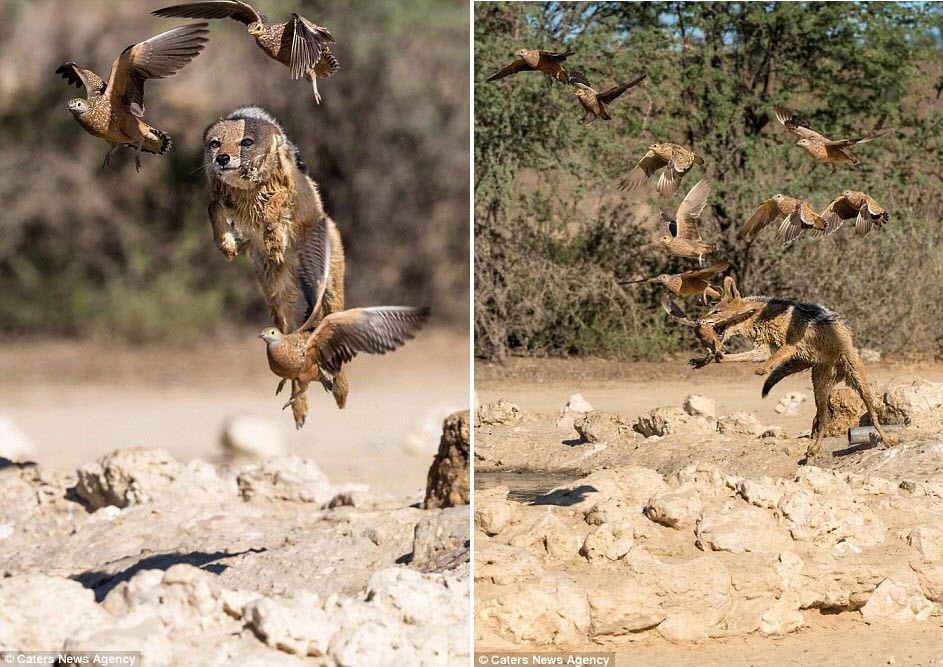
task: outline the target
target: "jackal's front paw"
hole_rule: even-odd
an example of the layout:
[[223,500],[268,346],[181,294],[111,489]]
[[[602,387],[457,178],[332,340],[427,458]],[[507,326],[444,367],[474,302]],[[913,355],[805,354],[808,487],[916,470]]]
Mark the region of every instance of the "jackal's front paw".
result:
[[237,242],[233,233],[227,232],[217,241],[217,246],[227,260],[232,260],[238,253]]
[[287,248],[287,236],[284,230],[277,226],[276,228],[268,229],[264,240],[265,244],[266,253],[269,259],[276,264],[282,264],[285,260],[285,252]]

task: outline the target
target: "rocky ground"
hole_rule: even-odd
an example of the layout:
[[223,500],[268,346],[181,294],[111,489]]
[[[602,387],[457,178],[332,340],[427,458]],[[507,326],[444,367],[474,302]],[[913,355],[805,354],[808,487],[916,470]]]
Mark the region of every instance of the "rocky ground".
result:
[[163,450],[138,448],[117,450],[72,472],[55,471],[31,463],[0,458],[0,650],[143,650],[146,665],[465,665],[468,660],[469,562],[468,508],[467,503],[468,413],[448,418],[426,497],[400,498],[357,484],[334,485],[312,460],[286,455],[244,465],[211,465],[200,460],[180,463]]
[[[601,648],[623,654],[623,664],[800,664],[816,655],[815,645],[854,647],[866,623],[882,633],[872,665],[903,658],[894,630],[916,624],[939,631],[943,615],[943,384],[911,378],[875,384],[882,399],[882,420],[908,424],[895,447],[850,446],[834,436],[809,465],[797,466],[808,444],[808,423],[793,429],[761,422],[753,412],[720,413],[707,395],[631,416],[598,410],[577,394],[555,415],[528,413],[509,400],[489,400],[477,410],[475,465],[477,472],[520,470],[579,473],[581,478],[523,503],[509,500],[507,485],[476,491],[475,521],[476,649]],[[860,422],[864,409],[846,393],[837,393],[832,400],[833,434]],[[777,408],[778,414],[798,413],[802,392],[788,391]],[[810,639],[773,655],[774,642],[752,640],[788,636]],[[938,651],[930,642],[906,664],[933,664]],[[742,662],[719,659],[726,649],[737,651]],[[736,648],[753,647],[755,660]]]

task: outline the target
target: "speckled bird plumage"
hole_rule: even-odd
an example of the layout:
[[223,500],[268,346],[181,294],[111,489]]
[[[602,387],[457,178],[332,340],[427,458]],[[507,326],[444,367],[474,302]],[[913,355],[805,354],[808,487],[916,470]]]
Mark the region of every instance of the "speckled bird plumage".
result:
[[647,77],[644,73],[622,84],[618,84],[600,92],[594,89],[585,75],[577,69],[570,73],[569,82],[575,89],[575,95],[586,113],[580,120],[580,124],[587,125],[593,123],[598,117],[607,120],[611,120],[606,105],[613,102],[627,90],[639,84]]
[[865,236],[869,234],[873,225],[882,226],[889,221],[889,215],[884,207],[868,194],[859,191],[845,190],[828,205],[822,216],[829,224],[829,234],[840,228],[845,220],[856,218],[856,235]]
[[564,83],[569,83],[569,76],[562,64],[574,52],[571,48],[563,52],[554,52],[543,50],[520,49],[517,53],[519,57],[501,68],[486,78],[485,81],[495,81],[520,72],[537,71],[543,73],[552,81],[558,81]]
[[710,179],[702,179],[693,186],[679,206],[674,217],[666,211],[661,211],[661,217],[667,228],[669,233],[660,237],[659,241],[671,255],[686,258],[697,258],[701,263],[704,255],[717,251],[716,245],[706,243],[702,240],[698,227],[698,222],[710,191]]
[[710,278],[721,273],[729,268],[729,262],[722,261],[705,268],[676,274],[662,274],[655,277],[632,281],[624,281],[619,284],[636,284],[645,282],[663,285],[669,291],[678,296],[700,296],[705,302],[708,297],[713,298],[720,298],[720,292],[709,282]]
[[55,71],[72,84],[87,90],[86,100],[75,98],[69,101],[69,109],[78,123],[89,133],[108,142],[112,147],[105,158],[103,166],[108,164],[117,147],[125,146],[136,150],[135,160],[136,168],[140,170],[140,151],[163,155],[173,146],[169,135],[143,121],[144,107],[144,84],[146,80],[165,78],[178,72],[200,53],[207,39],[207,24],[201,23],[173,29],[126,48],[113,63],[107,83],[92,71],[81,68],[72,61],[65,62]]
[[817,214],[810,204],[804,200],[794,198],[781,194],[777,194],[763,202],[754,212],[738,233],[738,238],[751,238],[771,223],[783,217],[783,220],[776,233],[776,238],[785,243],[789,243],[799,237],[805,230],[809,230],[813,237],[821,237],[829,234],[829,227],[827,221]]
[[318,25],[297,14],[292,14],[292,19],[284,23],[271,23],[266,16],[260,13],[247,3],[236,0],[206,0],[170,6],[156,10],[152,14],[163,17],[196,18],[206,18],[211,19],[230,18],[245,24],[259,47],[271,58],[289,67],[293,79],[304,78],[311,83],[315,100],[319,105],[321,98],[317,85],[317,77],[330,78],[339,68],[340,64],[327,45],[336,41],[328,29]]
[[881,131],[867,136],[851,139],[831,140],[813,129],[796,110],[775,104],[774,113],[779,122],[800,138],[795,144],[805,149],[815,161],[824,163],[837,164],[843,163],[852,164],[859,164],[858,160],[848,154],[842,149],[853,145],[868,142],[885,134],[888,130]]
[[664,196],[671,197],[678,191],[683,176],[691,170],[694,165],[703,165],[705,160],[689,149],[679,145],[670,143],[653,144],[636,166],[619,182],[619,188],[623,190],[634,190],[644,184],[655,172],[664,167],[664,171],[660,177],[656,186],[657,191]]

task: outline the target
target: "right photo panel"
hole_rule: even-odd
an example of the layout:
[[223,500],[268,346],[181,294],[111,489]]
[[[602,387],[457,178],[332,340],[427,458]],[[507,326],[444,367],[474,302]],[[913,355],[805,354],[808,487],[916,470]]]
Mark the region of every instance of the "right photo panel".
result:
[[937,665],[943,620],[943,143],[943,3],[766,2],[477,2],[474,6],[474,571],[475,663],[485,665]]

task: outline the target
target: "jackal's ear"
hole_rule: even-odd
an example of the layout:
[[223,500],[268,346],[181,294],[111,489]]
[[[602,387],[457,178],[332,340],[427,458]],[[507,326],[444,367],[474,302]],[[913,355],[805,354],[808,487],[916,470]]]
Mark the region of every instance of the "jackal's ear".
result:
[[736,299],[740,299],[741,297],[734,279],[730,276],[727,276],[724,280],[722,301],[726,302]]

